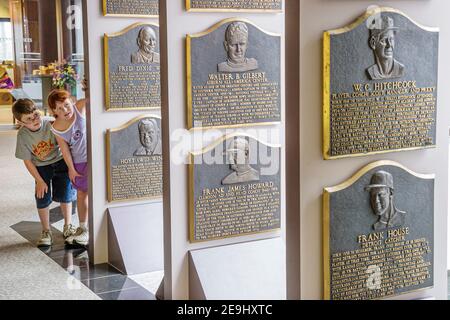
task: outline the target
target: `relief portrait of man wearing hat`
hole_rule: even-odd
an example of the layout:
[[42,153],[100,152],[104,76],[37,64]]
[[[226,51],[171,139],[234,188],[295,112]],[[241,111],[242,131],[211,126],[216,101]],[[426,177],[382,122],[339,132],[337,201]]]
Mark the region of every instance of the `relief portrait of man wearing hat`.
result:
[[394,204],[394,191],[393,176],[389,173],[385,171],[377,171],[372,177],[370,183],[365,189],[366,191],[370,192],[370,201],[373,212],[380,218],[373,226],[374,231],[380,231],[392,227],[398,227],[404,224],[406,212],[397,209]]
[[370,80],[377,80],[403,77],[405,66],[394,59],[395,42],[395,38],[398,28],[394,26],[394,21],[391,17],[385,16],[381,16],[380,18],[374,19],[373,23],[369,26],[370,32],[369,46],[374,52],[376,63],[368,68],[366,71]]
[[248,140],[241,138],[236,138],[231,144],[230,148],[228,148],[225,152],[229,159],[230,163],[230,167],[233,172],[231,173],[222,180],[222,185],[227,185],[247,182],[256,181],[260,180],[259,171],[250,166],[249,161],[249,154],[250,150]]

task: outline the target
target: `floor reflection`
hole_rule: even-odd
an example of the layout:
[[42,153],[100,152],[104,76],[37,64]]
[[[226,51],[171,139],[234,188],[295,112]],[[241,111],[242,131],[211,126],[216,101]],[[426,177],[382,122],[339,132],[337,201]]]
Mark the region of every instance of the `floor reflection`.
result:
[[[90,263],[87,248],[78,246],[69,246],[65,245],[61,231],[52,227],[53,238],[54,242],[53,246],[39,249],[66,270],[71,277],[80,281],[71,281],[70,277],[66,285],[79,286],[80,282],[85,285],[97,295],[104,300],[156,300],[155,296],[130,278],[122,274],[118,271],[107,264],[94,265]],[[34,244],[40,235],[41,227],[39,222],[22,221],[10,227],[23,237]]]

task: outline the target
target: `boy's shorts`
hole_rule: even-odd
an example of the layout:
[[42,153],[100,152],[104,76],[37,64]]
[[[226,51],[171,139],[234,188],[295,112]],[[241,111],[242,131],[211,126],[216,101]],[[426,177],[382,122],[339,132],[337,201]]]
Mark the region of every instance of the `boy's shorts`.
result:
[[70,179],[68,173],[68,169],[66,164],[63,159],[55,163],[49,165],[37,167],[38,172],[47,185],[48,186],[48,190],[42,199],[38,199],[35,195],[36,200],[37,208],[42,209],[47,208],[52,202],[52,201],[60,203],[70,203],[76,200],[76,191],[71,184]]
[[82,176],[80,177],[76,177],[73,186],[78,190],[84,192],[88,192],[88,165],[85,161],[84,163],[76,163],[74,164],[75,170]]

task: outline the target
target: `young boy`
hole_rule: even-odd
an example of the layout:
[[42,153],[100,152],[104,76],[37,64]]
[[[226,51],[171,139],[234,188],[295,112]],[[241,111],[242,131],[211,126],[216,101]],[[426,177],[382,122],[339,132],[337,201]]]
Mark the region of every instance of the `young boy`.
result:
[[55,137],[51,130],[51,120],[43,118],[31,99],[19,99],[12,105],[12,111],[15,118],[22,126],[17,133],[16,158],[23,160],[26,167],[35,180],[35,195],[36,203],[42,227],[42,231],[41,236],[37,243],[37,247],[47,247],[53,245],[53,237],[50,229],[49,216],[49,207],[53,200],[60,203],[65,222],[63,233],[65,239],[74,235],[76,229],[71,225],[72,211],[72,203],[76,198],[76,192],[73,188],[69,179],[68,170]]

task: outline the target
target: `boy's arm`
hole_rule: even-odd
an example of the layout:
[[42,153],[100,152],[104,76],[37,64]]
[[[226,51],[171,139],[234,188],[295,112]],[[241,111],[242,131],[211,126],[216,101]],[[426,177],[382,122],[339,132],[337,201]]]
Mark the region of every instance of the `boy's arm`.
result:
[[55,134],[56,139],[61,150],[64,159],[67,165],[69,173],[69,177],[73,184],[75,182],[75,178],[77,177],[81,177],[81,176],[76,170],[74,166],[72,157],[71,155],[69,146],[66,141],[62,138]]
[[26,168],[36,181],[36,188],[35,192],[38,199],[42,199],[44,196],[47,191],[48,193],[48,187],[44,180],[43,180],[36,167],[32,162],[31,160],[23,160]]

